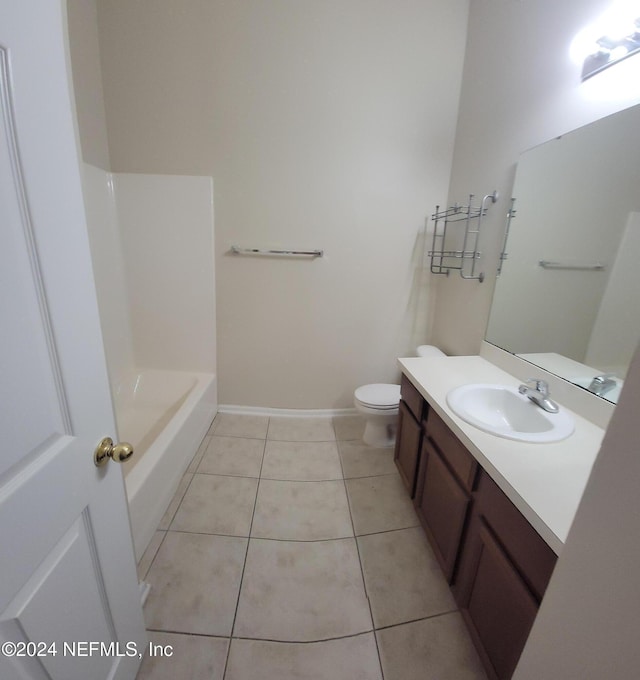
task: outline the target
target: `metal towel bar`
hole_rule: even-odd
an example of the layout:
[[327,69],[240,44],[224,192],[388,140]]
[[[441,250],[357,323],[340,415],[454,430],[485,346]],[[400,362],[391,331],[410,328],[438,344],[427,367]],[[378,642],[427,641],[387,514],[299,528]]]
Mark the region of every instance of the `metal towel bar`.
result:
[[281,249],[283,250],[273,249],[241,248],[237,246],[233,245],[230,249],[232,253],[239,255],[271,255],[296,256],[323,257],[324,251],[319,249],[313,250],[295,250]]
[[588,270],[599,271],[605,269],[605,265],[599,262],[591,263],[578,263],[560,262],[544,260],[540,260],[538,264],[544,269],[555,269],[578,270]]

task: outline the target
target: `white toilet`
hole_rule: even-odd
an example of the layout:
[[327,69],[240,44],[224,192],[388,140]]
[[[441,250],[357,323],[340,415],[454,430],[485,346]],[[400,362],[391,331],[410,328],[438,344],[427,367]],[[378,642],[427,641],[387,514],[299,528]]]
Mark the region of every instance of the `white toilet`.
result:
[[[354,403],[356,410],[364,416],[366,421],[363,437],[364,444],[374,447],[393,447],[395,442],[400,396],[400,385],[375,383],[362,386],[356,389],[354,395]],[[422,345],[417,348],[417,357],[428,357],[445,356],[438,348],[428,345]]]

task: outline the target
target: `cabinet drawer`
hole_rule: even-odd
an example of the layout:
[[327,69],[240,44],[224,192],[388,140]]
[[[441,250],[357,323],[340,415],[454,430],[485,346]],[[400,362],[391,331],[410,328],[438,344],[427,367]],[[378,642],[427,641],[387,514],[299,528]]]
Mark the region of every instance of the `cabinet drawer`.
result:
[[459,550],[461,537],[464,529],[470,503],[470,496],[461,486],[433,446],[425,439],[423,444],[420,487],[416,499],[415,504],[418,515],[432,544],[434,551],[449,582],[452,581]]
[[424,416],[426,409],[426,402],[422,396],[405,375],[403,373],[401,380],[401,397],[408,407],[417,421],[421,422]]
[[478,469],[478,463],[445,423],[431,408],[427,416],[426,429],[427,435],[433,442],[463,486],[470,491],[473,489]]
[[395,447],[394,459],[400,475],[412,499],[414,497],[415,491],[416,474],[420,457],[422,433],[420,422],[416,421],[405,403],[401,401],[399,405],[399,411],[398,428]]
[[476,511],[491,528],[500,541],[504,549],[538,600],[542,599],[556,562],[557,556],[486,472],[482,471],[478,483],[476,498]]

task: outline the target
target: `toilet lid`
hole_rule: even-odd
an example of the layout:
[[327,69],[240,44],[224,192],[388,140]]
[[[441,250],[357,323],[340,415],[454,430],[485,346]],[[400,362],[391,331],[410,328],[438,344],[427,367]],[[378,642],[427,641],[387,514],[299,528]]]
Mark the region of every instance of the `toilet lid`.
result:
[[400,385],[392,384],[369,384],[357,388],[354,395],[357,400],[366,405],[381,409],[390,409],[397,408],[400,398]]

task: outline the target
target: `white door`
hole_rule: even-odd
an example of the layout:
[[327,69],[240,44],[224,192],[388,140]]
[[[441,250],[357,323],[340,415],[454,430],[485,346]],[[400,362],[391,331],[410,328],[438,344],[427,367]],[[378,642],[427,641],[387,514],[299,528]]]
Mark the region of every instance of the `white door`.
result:
[[30,679],[79,680],[134,679],[146,642],[122,474],[115,461],[98,469],[92,455],[98,440],[115,433],[86,229],[66,58],[66,19],[63,0],[0,0],[0,644],[0,679]]

